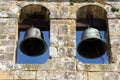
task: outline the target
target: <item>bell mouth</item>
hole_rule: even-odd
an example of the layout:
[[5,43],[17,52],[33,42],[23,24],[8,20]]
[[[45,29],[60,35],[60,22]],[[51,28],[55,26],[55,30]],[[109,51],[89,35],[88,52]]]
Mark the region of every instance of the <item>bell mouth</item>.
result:
[[98,58],[104,55],[107,49],[107,46],[105,42],[100,39],[94,38],[88,38],[88,39],[81,41],[79,45],[78,46],[77,50],[79,54],[80,55],[86,58],[93,59]]
[[45,41],[41,39],[33,37],[29,38],[27,38],[23,40],[20,44],[20,48],[23,53],[28,56],[32,56],[32,57],[41,55],[46,51],[47,47],[47,45]]

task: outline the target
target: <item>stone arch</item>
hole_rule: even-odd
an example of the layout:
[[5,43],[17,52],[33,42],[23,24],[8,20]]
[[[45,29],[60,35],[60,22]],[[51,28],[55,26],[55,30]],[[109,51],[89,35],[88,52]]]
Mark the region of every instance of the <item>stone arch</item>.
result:
[[50,16],[50,11],[45,7],[41,5],[35,4],[30,4],[25,6],[21,9],[19,17],[19,24],[18,22],[19,26],[19,29],[22,30],[24,25],[25,26],[27,27],[25,28],[24,26],[25,29],[28,28],[28,26],[32,26],[33,25],[40,28],[42,27],[42,30],[44,28],[48,28],[48,27],[50,23],[49,24],[50,20],[49,18]]
[[108,21],[107,18],[107,12],[103,7],[96,5],[87,5],[80,7],[78,10],[76,16],[77,14],[77,23],[81,23],[85,25],[84,26],[87,24],[91,24],[90,23],[91,20],[88,21],[87,19],[93,19],[93,22],[91,23],[95,23],[91,26],[98,28],[99,29],[106,29],[108,24],[107,21]]

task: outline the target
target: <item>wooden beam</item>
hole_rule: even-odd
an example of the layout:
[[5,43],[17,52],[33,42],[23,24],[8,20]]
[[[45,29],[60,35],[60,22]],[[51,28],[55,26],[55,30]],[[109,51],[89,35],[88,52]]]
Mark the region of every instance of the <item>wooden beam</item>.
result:
[[98,29],[101,30],[106,30],[107,26],[107,24],[106,20],[100,19],[91,19],[93,20],[89,19],[91,20],[87,19],[78,19],[76,22],[77,31],[78,30],[82,30],[89,27],[93,27]]

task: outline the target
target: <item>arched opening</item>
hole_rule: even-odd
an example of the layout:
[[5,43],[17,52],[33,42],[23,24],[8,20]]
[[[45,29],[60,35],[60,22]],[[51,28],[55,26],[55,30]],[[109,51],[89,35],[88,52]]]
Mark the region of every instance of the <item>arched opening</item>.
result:
[[80,8],[77,12],[77,29],[85,29],[88,25],[92,27],[96,28],[100,30],[106,30],[108,25],[107,20],[107,12],[106,12],[104,8],[103,10],[103,8],[96,5],[86,5],[88,6],[84,6]]
[[49,30],[50,26],[49,28],[50,24],[50,18],[49,20],[50,11],[45,7],[40,5],[30,4],[32,5],[28,5],[26,6],[21,9],[21,13],[19,19],[19,30],[25,30],[29,28],[29,27],[33,25],[43,30]]
[[[104,41],[106,45],[107,39],[104,37],[106,37],[105,35],[108,27],[107,12],[102,7],[95,5],[87,5],[85,6],[84,6],[80,8],[79,9],[77,12],[76,31],[77,29],[76,38],[76,48],[79,48],[78,47],[81,43],[83,44],[83,40],[82,42],[81,38],[83,34],[82,34],[86,29],[91,28],[97,29],[99,31],[100,37],[101,38],[100,41],[103,41]],[[108,54],[106,50],[105,54],[99,57],[92,54],[91,52],[87,54],[87,52],[86,55],[88,56],[84,56],[86,57],[79,55],[82,53],[78,52],[78,49],[77,50],[76,52],[78,60],[84,63],[95,63],[97,64],[108,63],[108,57],[107,53]],[[84,45],[81,46],[85,49],[86,48],[86,49],[86,51],[84,50],[86,52],[89,51],[92,51],[90,48],[92,47],[92,44],[98,44],[98,43],[96,40],[95,42],[93,38],[92,40],[92,42],[90,46],[87,44],[86,46],[87,46],[87,47],[83,46]],[[87,36],[89,34],[90,36],[94,34],[93,32],[93,34],[88,32]],[[97,45],[97,47],[98,49],[102,47],[98,45],[100,45],[101,44]],[[99,41],[97,38],[97,37],[94,39]],[[85,42],[88,41],[87,39]],[[83,36],[86,37],[86,35]],[[88,45],[90,47],[88,48]],[[92,37],[94,38],[95,36]],[[83,51],[83,49],[81,50]],[[90,50],[87,50],[88,49],[89,49]],[[102,50],[101,48],[100,50]],[[93,49],[93,53],[94,51]]]
[[17,57],[16,61],[17,63],[26,64],[41,64],[46,62],[49,57],[49,39],[50,25],[50,21],[49,17],[50,13],[48,9],[46,7],[39,5],[35,4],[32,4],[28,5],[22,8],[21,11],[19,18],[19,24],[18,22],[19,28],[19,40],[18,44]]

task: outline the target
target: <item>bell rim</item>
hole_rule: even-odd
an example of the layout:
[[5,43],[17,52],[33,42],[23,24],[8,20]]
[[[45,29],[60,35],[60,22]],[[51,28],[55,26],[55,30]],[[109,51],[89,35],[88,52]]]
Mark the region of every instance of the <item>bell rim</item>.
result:
[[[20,45],[20,49],[23,53],[24,54],[28,56],[34,57],[42,55],[45,53],[48,47],[47,48],[47,44],[43,39],[34,37],[28,37],[30,38],[26,38],[22,41],[21,41]],[[45,44],[44,47],[45,47],[43,51],[39,54],[38,55],[34,55],[26,54],[27,52],[23,50],[22,46],[25,41],[29,39],[36,39],[40,40]]]
[[79,49],[80,45],[81,47],[82,42],[86,41],[84,40],[80,41],[80,43],[78,45],[77,50],[78,54],[82,56],[83,57],[90,59],[93,59],[98,58],[102,56],[106,53],[107,49],[107,45],[106,42],[105,42],[102,40],[98,38],[86,38],[89,39],[94,39],[99,40],[103,43],[101,44],[104,44],[105,48],[104,52],[101,56],[97,57],[92,57],[94,58],[83,56],[85,55],[81,55],[81,51]]

